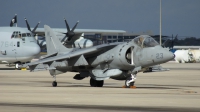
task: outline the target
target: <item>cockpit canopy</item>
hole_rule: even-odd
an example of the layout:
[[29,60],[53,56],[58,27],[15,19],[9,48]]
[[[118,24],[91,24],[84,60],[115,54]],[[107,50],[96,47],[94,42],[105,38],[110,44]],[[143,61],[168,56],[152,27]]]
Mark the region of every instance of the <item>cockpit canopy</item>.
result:
[[135,38],[134,39],[135,44],[136,44],[141,47],[144,48],[149,47],[153,47],[159,45],[159,43],[153,39],[153,38],[148,35],[141,35]]
[[32,36],[31,33],[22,33],[19,31],[14,31],[12,35],[12,38],[16,38],[27,37],[31,37]]

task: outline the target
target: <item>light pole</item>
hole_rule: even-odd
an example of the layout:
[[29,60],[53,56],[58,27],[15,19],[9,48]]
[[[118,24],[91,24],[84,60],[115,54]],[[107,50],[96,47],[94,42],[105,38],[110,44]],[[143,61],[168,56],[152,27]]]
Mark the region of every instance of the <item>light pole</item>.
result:
[[162,13],[161,2],[163,0],[160,0],[160,45],[162,45],[162,20],[161,22],[162,17]]

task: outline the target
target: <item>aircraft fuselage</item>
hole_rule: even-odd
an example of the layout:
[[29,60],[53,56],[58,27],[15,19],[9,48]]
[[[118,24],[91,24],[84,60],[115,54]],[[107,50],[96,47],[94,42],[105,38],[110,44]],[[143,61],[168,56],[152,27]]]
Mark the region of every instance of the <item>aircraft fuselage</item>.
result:
[[8,63],[23,62],[27,62],[29,61],[38,54],[39,54],[40,50],[40,48],[37,44],[36,40],[35,39],[30,32],[24,29],[22,29],[18,27],[1,27],[0,30],[0,63]]

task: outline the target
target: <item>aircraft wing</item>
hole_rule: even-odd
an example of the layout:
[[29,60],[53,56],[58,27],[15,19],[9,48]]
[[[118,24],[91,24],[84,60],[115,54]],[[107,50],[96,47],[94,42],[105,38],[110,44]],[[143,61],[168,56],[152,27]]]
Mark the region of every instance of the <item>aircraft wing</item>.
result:
[[[94,33],[107,34],[111,34],[116,33],[114,34],[119,33],[126,33],[126,31],[122,30],[109,30],[95,29],[76,29],[75,28],[74,33]],[[34,32],[36,33],[40,36],[44,36],[45,35],[45,31],[44,28],[36,28],[38,29]],[[53,31],[60,33],[66,33],[67,32],[66,28],[52,28]]]
[[45,70],[56,69],[53,67],[49,67],[50,63],[52,63],[56,61],[61,63],[62,65],[63,63],[63,61],[67,60],[68,62],[69,58],[71,60],[76,57],[77,58],[73,61],[78,61],[81,57],[82,59],[80,60],[85,60],[86,57],[94,56],[95,54],[98,55],[100,51],[104,50],[108,50],[122,43],[123,42],[118,42],[116,43],[104,44],[88,48],[81,49],[77,49],[72,51],[65,54],[63,54],[55,56],[42,59],[41,59],[37,61],[25,64],[20,67],[25,67],[29,66],[29,67],[31,71],[36,71]]

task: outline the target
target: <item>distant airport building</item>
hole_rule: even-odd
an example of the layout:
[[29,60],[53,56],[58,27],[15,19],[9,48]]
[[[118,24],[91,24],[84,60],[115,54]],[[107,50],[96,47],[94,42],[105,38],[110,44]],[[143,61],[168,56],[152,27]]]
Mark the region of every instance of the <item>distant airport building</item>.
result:
[[[110,34],[107,33],[103,34],[88,34],[86,33],[84,37],[93,41],[95,46],[96,45],[97,45],[105,43],[120,42],[126,42],[130,41],[136,37],[140,35],[150,35],[152,37],[159,43],[160,39],[160,35],[154,35],[152,31],[149,31],[145,32],[135,33],[131,32]],[[193,37],[189,37],[185,40],[183,39],[173,38],[173,40],[171,36],[168,36],[162,35],[162,46],[164,47],[178,49],[200,49],[200,39],[198,38]]]

